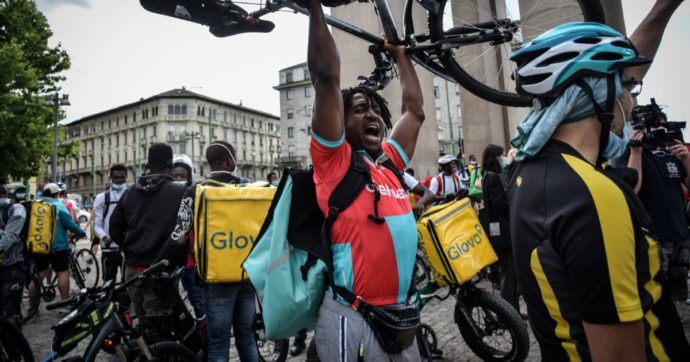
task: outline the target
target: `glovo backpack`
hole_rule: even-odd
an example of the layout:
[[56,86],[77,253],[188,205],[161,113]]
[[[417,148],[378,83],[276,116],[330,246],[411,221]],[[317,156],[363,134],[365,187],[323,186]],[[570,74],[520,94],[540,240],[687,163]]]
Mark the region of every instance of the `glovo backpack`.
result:
[[196,186],[194,212],[194,219],[195,241],[194,250],[197,272],[206,283],[229,283],[247,280],[241,265],[252,249],[271,204],[276,188],[272,187],[260,187],[248,185],[231,185],[209,180]]
[[479,221],[469,198],[462,199],[452,202],[431,207],[421,216],[417,222],[420,246],[430,264],[435,280],[440,286],[461,284],[469,280],[487,266],[495,262],[497,257]]
[[57,207],[41,199],[37,199],[32,201],[22,201],[21,204],[25,209],[27,217],[21,234],[24,241],[26,250],[31,253],[38,254],[48,254],[52,252],[52,247],[55,234],[57,218]]

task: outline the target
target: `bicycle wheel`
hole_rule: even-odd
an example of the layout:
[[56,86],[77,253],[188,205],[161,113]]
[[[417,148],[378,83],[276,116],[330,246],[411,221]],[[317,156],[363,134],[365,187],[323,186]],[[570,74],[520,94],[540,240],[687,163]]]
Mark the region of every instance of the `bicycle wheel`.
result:
[[498,296],[478,290],[469,298],[458,299],[455,309],[455,320],[462,336],[469,347],[478,357],[485,361],[524,361],[529,351],[529,337],[526,325],[512,306]]
[[76,263],[81,273],[82,279],[86,288],[92,288],[97,286],[99,281],[100,273],[100,269],[98,261],[95,255],[88,249],[81,249],[76,255]]
[[437,56],[447,73],[466,89],[480,98],[496,103],[509,106],[532,106],[531,101],[515,93],[515,83],[511,77],[515,69],[515,64],[508,59],[510,54],[535,37],[560,24],[576,21],[587,21],[604,22],[604,14],[599,0],[512,0],[498,1],[460,0],[439,0],[442,10],[435,14],[429,12],[428,18],[429,34],[431,43],[443,42],[444,46]]
[[263,362],[284,362],[287,358],[289,347],[289,340],[286,339],[273,341],[266,338],[263,325],[263,322],[260,315],[257,315],[254,323],[255,337],[259,360]]
[[34,362],[34,357],[32,351],[26,339],[20,331],[16,327],[6,320],[0,319],[0,361],[13,361]]

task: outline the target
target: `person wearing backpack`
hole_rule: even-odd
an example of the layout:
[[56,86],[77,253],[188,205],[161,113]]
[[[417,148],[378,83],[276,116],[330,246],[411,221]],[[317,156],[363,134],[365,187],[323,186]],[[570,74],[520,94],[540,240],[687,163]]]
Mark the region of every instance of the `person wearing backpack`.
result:
[[20,331],[22,323],[21,310],[22,292],[24,288],[25,278],[24,258],[22,241],[20,237],[26,218],[26,212],[23,206],[12,202],[8,198],[6,186],[3,182],[0,186],[0,318],[8,320]]
[[110,188],[96,196],[93,206],[94,210],[94,226],[95,238],[93,238],[94,244],[92,248],[94,255],[96,254],[100,244],[102,249],[101,255],[103,270],[103,281],[115,280],[119,268],[124,278],[124,270],[121,270],[124,257],[122,251],[117,243],[112,242],[109,232],[110,219],[119,201],[127,188],[126,180],[127,170],[125,166],[121,164],[114,164],[110,167],[109,174],[109,180]]
[[[422,91],[413,66],[403,47],[384,43],[384,50],[393,57],[398,66],[402,90],[401,117],[392,129],[387,102],[379,95],[365,86],[340,90],[340,59],[335,43],[326,25],[320,0],[304,0],[296,2],[310,9],[310,26],[308,52],[308,64],[316,96],[312,121],[313,136],[310,145],[317,202],[328,223],[333,222],[328,236],[331,256],[328,287],[319,310],[315,330],[317,352],[322,360],[419,360],[419,352],[414,337],[419,315],[405,304],[411,281],[417,246],[417,234],[414,218],[401,175],[414,153],[418,134],[424,119]],[[354,163],[356,169],[363,165],[370,178],[349,207],[341,211],[328,206],[331,195]],[[390,320],[392,314],[405,321],[405,325],[395,323],[395,328],[389,329],[378,323],[379,317]],[[390,138],[384,142],[384,136],[391,127]],[[398,340],[391,342],[391,334]]]
[[[208,344],[208,361],[229,361],[231,329],[235,338],[235,344],[241,361],[258,361],[258,355],[253,329],[253,322],[255,314],[255,292],[249,283],[245,281],[230,283],[205,283],[205,291]],[[174,265],[180,266],[185,265],[189,252],[188,235],[192,229],[195,218],[194,211],[196,197],[197,185],[193,185],[187,188],[180,204],[175,227],[159,256],[158,260],[167,259]],[[208,185],[231,185],[246,184],[248,180],[234,176],[237,169],[234,146],[224,141],[215,141],[206,148],[206,157],[211,169]]]
[[[70,283],[69,262],[69,240],[66,231],[70,231],[79,238],[85,237],[86,233],[75,223],[66,206],[57,198],[61,192],[60,187],[54,183],[49,183],[44,186],[42,195],[40,199],[44,200],[47,204],[56,206],[57,212],[57,219],[55,223],[55,233],[52,242],[52,251],[48,254],[40,254],[32,253],[31,256],[35,262],[37,270],[39,271],[39,280],[43,280],[45,274],[49,267],[57,274],[58,280],[58,289],[60,294],[61,300],[65,300],[69,298]],[[29,285],[29,295],[35,295],[35,290],[36,286],[31,283]],[[26,314],[31,315],[38,312],[30,307]]]
[[[173,152],[170,146],[163,143],[155,143],[148,150],[148,163],[150,167],[150,174],[139,177],[136,184],[126,190],[119,200],[109,220],[109,231],[112,241],[121,246],[125,257],[125,279],[128,280],[134,277],[154,263],[158,254],[174,227],[178,208],[185,189],[184,185],[175,184],[171,176]],[[169,308],[176,299],[174,294],[177,290],[161,283],[145,283],[141,282],[128,287],[128,292],[132,300],[136,315],[142,320],[147,313],[155,310]]]
[[429,190],[435,194],[436,198],[435,201],[441,203],[451,201],[465,195],[467,191],[458,173],[458,161],[456,157],[451,155],[443,155],[438,160],[438,164],[441,171],[440,173],[432,178],[430,183]]

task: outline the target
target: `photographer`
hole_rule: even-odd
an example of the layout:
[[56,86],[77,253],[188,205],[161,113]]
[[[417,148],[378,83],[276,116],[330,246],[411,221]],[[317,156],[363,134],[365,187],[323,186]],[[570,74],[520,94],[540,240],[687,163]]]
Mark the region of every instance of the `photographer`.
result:
[[634,189],[652,219],[651,232],[659,242],[662,254],[662,272],[668,281],[668,288],[671,298],[676,301],[685,301],[688,297],[687,285],[686,281],[690,256],[690,237],[685,216],[684,196],[681,184],[689,186],[690,154],[682,141],[682,134],[679,130],[685,126],[679,122],[667,122],[666,116],[652,99],[651,105],[637,107],[632,111],[634,129],[629,146],[629,151],[622,158],[629,168],[637,170],[638,180]]

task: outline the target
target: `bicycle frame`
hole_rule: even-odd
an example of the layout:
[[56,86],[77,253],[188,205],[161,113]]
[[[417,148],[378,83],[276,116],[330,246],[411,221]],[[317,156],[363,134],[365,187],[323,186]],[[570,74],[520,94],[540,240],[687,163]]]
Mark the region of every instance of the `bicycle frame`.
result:
[[[326,23],[337,29],[361,39],[376,46],[381,52],[385,41],[387,38],[391,44],[406,44],[406,51],[414,61],[422,66],[433,74],[441,77],[452,82],[456,82],[443,68],[439,63],[430,59],[426,51],[440,50],[443,44],[423,46],[415,46],[413,39],[414,34],[411,33],[412,26],[405,26],[411,31],[402,38],[400,36],[390,9],[389,0],[372,0],[377,10],[379,20],[384,30],[385,39],[377,35],[367,31],[331,15],[325,14]],[[309,15],[309,11],[297,5],[290,0],[268,0],[264,7],[250,14],[251,17],[258,18],[262,16],[279,10],[283,8],[287,8],[307,16]],[[416,0],[405,0],[404,11],[405,24],[412,24],[412,5]],[[422,6],[425,6],[422,0]]]

